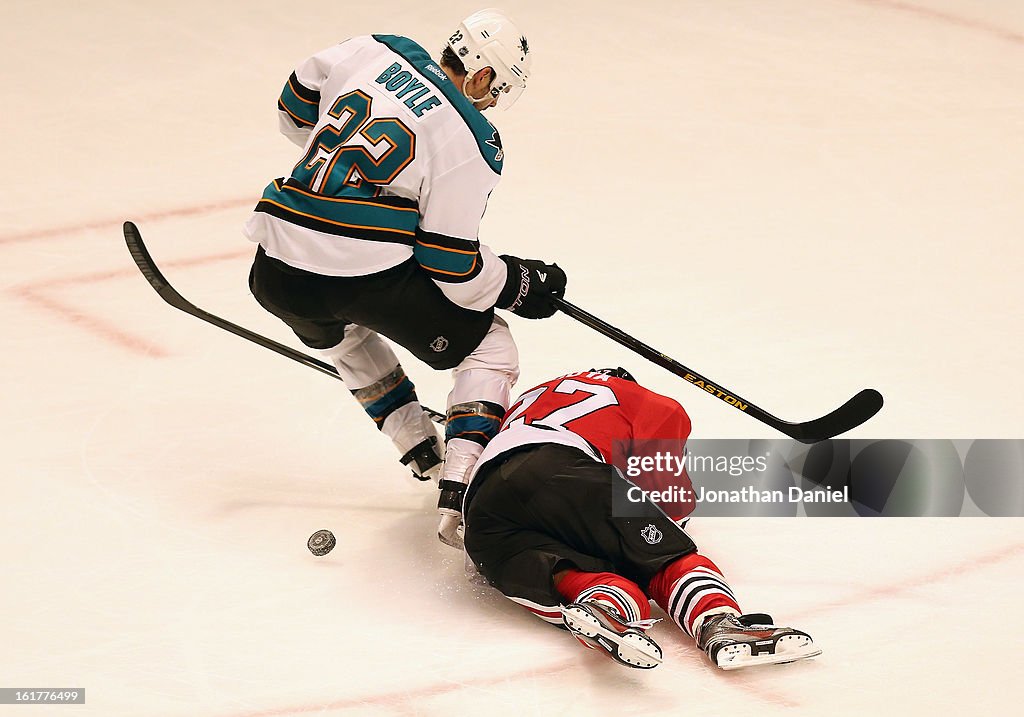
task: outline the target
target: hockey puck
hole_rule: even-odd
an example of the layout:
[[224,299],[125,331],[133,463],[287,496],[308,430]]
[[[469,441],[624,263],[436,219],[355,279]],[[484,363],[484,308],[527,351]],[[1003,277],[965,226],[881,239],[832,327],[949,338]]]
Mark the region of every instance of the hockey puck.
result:
[[336,543],[335,537],[331,531],[326,529],[315,531],[307,541],[307,546],[310,552],[316,556],[322,556],[327,554],[335,547]]

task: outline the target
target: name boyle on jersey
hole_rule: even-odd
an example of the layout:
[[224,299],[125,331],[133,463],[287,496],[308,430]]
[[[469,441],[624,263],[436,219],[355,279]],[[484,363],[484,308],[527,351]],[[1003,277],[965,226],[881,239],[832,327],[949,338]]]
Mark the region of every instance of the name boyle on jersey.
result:
[[[442,104],[440,99],[434,94],[430,94],[433,89],[415,78],[411,72],[403,68],[399,62],[393,63],[376,78],[375,82],[394,94],[397,99],[401,99],[405,105],[411,109],[414,115],[421,117],[429,110]],[[447,78],[443,72],[437,72],[447,82]]]

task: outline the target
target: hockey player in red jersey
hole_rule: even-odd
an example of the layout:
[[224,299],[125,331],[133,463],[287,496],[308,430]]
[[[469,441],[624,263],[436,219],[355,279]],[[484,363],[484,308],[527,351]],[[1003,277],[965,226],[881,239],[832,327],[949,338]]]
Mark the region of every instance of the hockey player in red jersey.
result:
[[[466,551],[483,575],[506,596],[547,621],[567,628],[585,647],[603,651],[622,665],[651,669],[662,662],[662,650],[646,632],[652,625],[650,600],[654,600],[685,633],[722,669],[795,661],[821,653],[807,633],[774,625],[767,614],[744,614],[717,564],[701,553],[679,524],[652,502],[641,503],[641,517],[615,517],[611,505],[632,486],[612,464],[613,442],[650,439],[687,439],[691,421],[679,403],[639,386],[624,369],[603,369],[570,374],[541,384],[520,396],[505,415],[500,431],[490,442],[474,468],[463,502]],[[460,491],[461,484],[442,484],[442,490]]]

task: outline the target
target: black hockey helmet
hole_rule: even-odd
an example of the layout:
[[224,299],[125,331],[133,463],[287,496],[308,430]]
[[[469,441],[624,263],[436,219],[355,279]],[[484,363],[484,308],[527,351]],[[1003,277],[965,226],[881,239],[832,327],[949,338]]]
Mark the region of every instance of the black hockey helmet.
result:
[[603,374],[637,383],[637,381],[632,374],[622,367],[613,368],[591,369],[592,372]]

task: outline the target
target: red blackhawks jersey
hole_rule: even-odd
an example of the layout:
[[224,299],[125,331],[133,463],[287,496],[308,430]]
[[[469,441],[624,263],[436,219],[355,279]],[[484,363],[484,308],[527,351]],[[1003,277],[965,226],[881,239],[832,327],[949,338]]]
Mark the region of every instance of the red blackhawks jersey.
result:
[[612,464],[615,452],[621,456],[625,443],[620,443],[616,452],[615,443],[644,439],[667,439],[685,441],[691,430],[690,418],[680,404],[672,399],[644,388],[634,382],[593,371],[568,374],[544,383],[522,394],[511,406],[505,415],[500,431],[488,444],[474,468],[473,475],[487,462],[511,450],[530,444],[556,443],[576,447],[599,461]]

